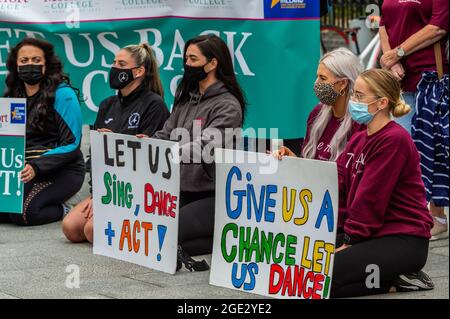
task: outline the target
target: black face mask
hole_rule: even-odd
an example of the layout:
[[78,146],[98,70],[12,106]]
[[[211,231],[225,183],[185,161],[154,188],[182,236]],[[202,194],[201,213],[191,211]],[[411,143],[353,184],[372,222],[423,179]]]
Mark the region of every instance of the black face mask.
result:
[[18,77],[24,82],[29,85],[34,85],[39,83],[44,78],[43,69],[43,65],[27,64],[28,65],[24,65],[18,66]]
[[184,75],[187,80],[193,84],[197,84],[208,76],[208,74],[204,69],[205,65],[197,67],[190,66],[185,64],[184,67],[185,71]]
[[112,67],[109,74],[109,83],[111,88],[119,90],[124,88],[125,87],[133,81],[134,81],[134,77],[132,72],[133,68],[127,69],[122,69],[114,67]]

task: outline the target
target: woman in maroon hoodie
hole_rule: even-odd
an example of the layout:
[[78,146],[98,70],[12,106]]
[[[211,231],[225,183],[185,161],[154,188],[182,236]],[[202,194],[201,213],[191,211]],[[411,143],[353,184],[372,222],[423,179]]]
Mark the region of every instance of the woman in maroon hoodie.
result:
[[433,289],[433,284],[430,278],[421,271],[427,260],[430,231],[433,225],[432,218],[428,212],[424,186],[421,175],[419,154],[408,132],[391,119],[391,115],[398,118],[408,113],[410,109],[400,98],[401,87],[392,72],[381,70],[369,70],[362,73],[356,81],[349,107],[352,118],[359,123],[367,125],[367,130],[355,134],[337,160],[339,179],[339,225],[344,231],[343,236],[338,236],[331,293],[332,297],[347,297],[408,290]]

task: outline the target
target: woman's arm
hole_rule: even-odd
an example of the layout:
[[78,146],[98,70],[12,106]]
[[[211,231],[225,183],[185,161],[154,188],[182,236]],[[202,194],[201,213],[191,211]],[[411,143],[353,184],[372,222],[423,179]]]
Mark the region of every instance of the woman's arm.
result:
[[150,137],[157,139],[166,140],[170,140],[172,134],[176,128],[177,127],[178,115],[178,106],[176,107],[174,106],[170,115],[166,121],[165,122],[162,129],[158,131]]
[[379,33],[381,45],[382,52],[385,53],[391,50],[391,47],[389,41],[389,37],[386,30],[385,26],[381,26],[379,29]]
[[[192,141],[180,145],[181,153],[181,159],[182,163],[195,163],[197,159],[201,159],[205,164],[210,164],[214,163],[213,148],[223,148],[232,149],[234,145],[234,137],[239,141],[241,134],[240,128],[242,127],[242,115],[240,106],[237,100],[225,98],[217,103],[217,104],[206,120],[205,126],[201,128],[201,134],[194,136]],[[239,130],[233,132],[237,134],[235,137],[231,134],[235,128]]]
[[150,101],[150,104],[148,106],[148,111],[143,114],[141,121],[139,134],[148,136],[149,137],[153,136],[156,132],[160,131],[164,126],[165,122],[167,121],[170,116],[170,112],[169,112],[167,107],[162,99],[161,100],[156,100]]
[[76,160],[79,154],[79,150],[82,136],[82,117],[80,104],[76,95],[72,88],[68,87],[62,87],[57,90],[55,100],[56,121],[59,139],[58,146],[42,155],[38,158],[31,160],[29,164],[34,168],[36,175],[47,174],[64,166]]
[[385,141],[385,144],[367,158],[363,158],[361,164],[363,167],[357,169],[362,176],[358,185],[358,188],[350,201],[347,199],[347,217],[344,223],[344,230],[347,235],[351,237],[354,242],[365,240],[370,238],[383,227],[385,214],[390,201],[391,196],[399,180],[403,168],[406,162],[407,155],[398,152],[404,150],[398,138]]
[[447,31],[436,26],[428,25],[401,44],[400,47],[402,47],[405,52],[405,57],[415,52],[432,45],[443,38],[447,33]]
[[[411,55],[411,54],[429,46],[440,40],[444,36],[446,35],[447,31],[437,26],[429,24],[411,36],[398,46],[404,50],[406,56]],[[381,59],[381,64],[386,68],[390,68],[401,60],[397,53],[397,47],[384,53]]]

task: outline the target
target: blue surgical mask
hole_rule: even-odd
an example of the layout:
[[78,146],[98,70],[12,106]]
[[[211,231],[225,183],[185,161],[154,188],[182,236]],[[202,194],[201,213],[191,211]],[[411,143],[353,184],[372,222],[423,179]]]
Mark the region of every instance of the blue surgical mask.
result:
[[351,116],[354,121],[360,124],[367,124],[372,121],[374,117],[378,111],[373,114],[368,111],[368,109],[369,105],[377,101],[375,101],[369,104],[365,103],[357,102],[349,100],[349,112]]

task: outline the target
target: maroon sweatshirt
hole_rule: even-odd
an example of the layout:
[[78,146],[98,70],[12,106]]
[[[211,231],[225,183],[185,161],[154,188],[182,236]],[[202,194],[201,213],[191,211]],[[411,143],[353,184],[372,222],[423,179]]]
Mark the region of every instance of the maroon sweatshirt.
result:
[[[315,157],[314,159],[319,160],[329,161],[331,156],[330,150],[330,144],[332,139],[339,128],[341,124],[341,119],[332,116],[327,125],[323,133],[318,142]],[[311,112],[308,118],[307,123],[307,130],[306,134],[305,139],[302,146],[302,152],[303,154],[303,149],[309,141],[312,127],[324,104],[318,104]],[[365,125],[361,125],[353,121],[352,129],[348,137],[348,141],[353,134],[361,130],[365,129]]]
[[[385,26],[391,48],[395,48],[400,45],[411,36],[429,24],[436,26],[444,30],[449,31],[449,4],[448,0],[411,0],[407,1],[393,0],[384,0],[382,6],[382,17],[380,25]],[[402,80],[403,91],[408,92],[416,92],[418,84],[424,71],[436,70],[436,61],[434,51],[434,46],[430,45],[405,57],[400,61],[405,69],[405,76]],[[448,63],[445,48],[448,37],[444,36],[441,40],[441,45],[444,73],[448,74]]]
[[339,180],[339,226],[344,228],[344,232],[355,242],[391,235],[410,235],[429,239],[433,222],[427,207],[424,184],[421,177],[420,160],[418,152],[408,132],[392,120],[384,128],[369,137],[366,130],[359,132],[354,135],[337,161]]

